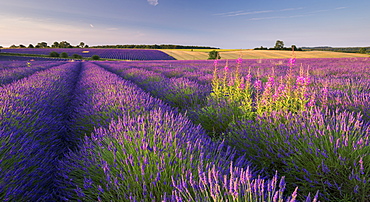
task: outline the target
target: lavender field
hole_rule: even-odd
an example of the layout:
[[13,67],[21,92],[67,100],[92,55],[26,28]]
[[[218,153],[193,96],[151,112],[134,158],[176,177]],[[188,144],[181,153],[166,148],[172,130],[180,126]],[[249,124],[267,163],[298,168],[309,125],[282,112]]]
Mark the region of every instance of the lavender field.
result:
[[53,51],[60,53],[64,52],[71,56],[75,54],[81,55],[83,57],[89,58],[93,56],[93,55],[97,55],[101,58],[109,59],[130,60],[174,60],[174,58],[165,53],[161,51],[155,50],[131,49],[106,49],[84,48],[19,48],[17,49],[2,49],[1,52],[6,53],[28,54],[45,55],[49,55]]
[[40,61],[0,61],[0,201],[8,201],[264,201],[268,202],[287,201],[370,201],[370,86],[370,58],[300,59],[289,59],[169,61],[98,61],[94,62]]

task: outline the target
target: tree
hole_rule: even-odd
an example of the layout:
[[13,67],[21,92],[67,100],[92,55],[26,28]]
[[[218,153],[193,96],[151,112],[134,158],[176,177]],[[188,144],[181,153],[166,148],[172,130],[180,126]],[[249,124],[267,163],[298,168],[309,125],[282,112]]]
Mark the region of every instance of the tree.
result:
[[275,50],[282,50],[284,47],[284,42],[279,40],[277,40],[274,47]]
[[53,43],[52,48],[59,48],[59,41],[58,43],[57,41]]
[[60,55],[60,57],[64,58],[68,58],[68,54],[66,52],[62,52]]
[[30,45],[29,43],[28,48],[34,48],[34,47],[31,43]]
[[79,46],[80,48],[84,48],[85,44],[84,42],[80,42]]
[[65,41],[63,41],[59,43],[59,48],[72,48],[72,46],[69,42]]
[[359,53],[366,54],[367,49],[363,47],[359,49]]
[[297,45],[293,45],[291,46],[292,50],[297,51],[299,49],[295,46]]
[[221,58],[218,52],[214,50],[212,51],[210,51],[209,54],[209,58],[207,59],[221,59]]
[[37,44],[36,47],[39,48],[47,48],[48,46],[46,42],[41,42]]

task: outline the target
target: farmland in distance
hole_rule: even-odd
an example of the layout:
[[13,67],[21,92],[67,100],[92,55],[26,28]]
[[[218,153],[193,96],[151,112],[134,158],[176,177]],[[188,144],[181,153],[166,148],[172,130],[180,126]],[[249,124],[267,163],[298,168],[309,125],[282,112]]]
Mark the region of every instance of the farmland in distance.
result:
[[[295,201],[295,197],[302,201],[369,201],[370,151],[370,58],[350,57],[341,58],[302,58],[298,58],[246,59],[247,51],[220,51],[225,56],[220,60],[73,61],[0,61],[0,200],[5,201],[121,201],[129,197],[129,201],[212,201],[212,196],[223,201],[236,201],[236,197],[244,201]],[[292,52],[257,51],[255,57],[275,53],[275,57],[283,57],[282,53],[292,55]],[[189,50],[192,56],[208,54]],[[324,57],[335,53],[319,52]],[[244,59],[231,59],[240,56]]]
[[[160,50],[171,56],[178,60],[204,60],[208,59],[208,52],[214,50],[218,51],[222,59],[236,59],[240,57],[243,59],[271,59],[288,58],[292,57],[291,51],[267,50],[249,50],[241,49],[243,50],[231,49],[207,49],[193,50],[189,49],[183,50],[173,50],[168,49],[166,50]],[[350,53],[335,52],[325,51],[295,51],[296,58],[339,58],[362,57],[370,57],[366,54]]]

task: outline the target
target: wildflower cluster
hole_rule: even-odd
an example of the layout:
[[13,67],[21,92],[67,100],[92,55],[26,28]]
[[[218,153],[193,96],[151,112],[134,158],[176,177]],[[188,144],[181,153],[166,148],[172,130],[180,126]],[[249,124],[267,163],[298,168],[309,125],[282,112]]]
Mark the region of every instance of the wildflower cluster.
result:
[[[223,74],[219,75],[217,67],[217,59],[214,64],[215,68],[213,74],[212,87],[212,91],[208,99],[208,105],[199,111],[199,116],[204,127],[210,131],[214,130],[214,125],[223,126],[215,132],[221,132],[225,131],[228,125],[238,117],[246,117],[252,120],[257,116],[283,110],[283,111],[300,112],[304,111],[315,105],[315,97],[307,91],[311,81],[308,72],[304,75],[301,66],[301,73],[297,78],[293,85],[289,84],[292,75],[290,74],[285,78],[281,77],[277,82],[273,70],[271,75],[266,78],[259,77],[257,72],[257,78],[253,78],[249,70],[248,74],[244,77],[240,76],[239,69],[243,60],[239,58],[237,61],[235,70],[231,71],[227,62],[223,70]],[[211,127],[207,127],[206,121],[209,115],[213,121],[218,119],[221,123],[209,122]],[[223,111],[225,114],[220,113],[218,118],[212,115],[216,111]],[[291,60],[291,65],[294,65],[295,60]],[[267,79],[264,83],[263,79]]]

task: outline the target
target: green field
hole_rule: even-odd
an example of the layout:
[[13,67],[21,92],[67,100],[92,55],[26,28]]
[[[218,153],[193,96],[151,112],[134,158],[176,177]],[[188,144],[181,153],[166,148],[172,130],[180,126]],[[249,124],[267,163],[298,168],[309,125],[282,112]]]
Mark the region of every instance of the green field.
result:
[[[167,49],[162,51],[179,60],[204,60],[208,59],[208,53],[213,50],[218,51],[222,59],[236,59],[240,57],[244,59],[259,59],[288,58],[292,57],[292,51],[267,50],[255,50],[245,49],[241,50],[233,49],[195,49],[192,51],[191,49],[171,50]],[[325,51],[295,51],[295,58],[336,58],[359,57],[370,57],[368,54],[350,53],[335,52]]]

